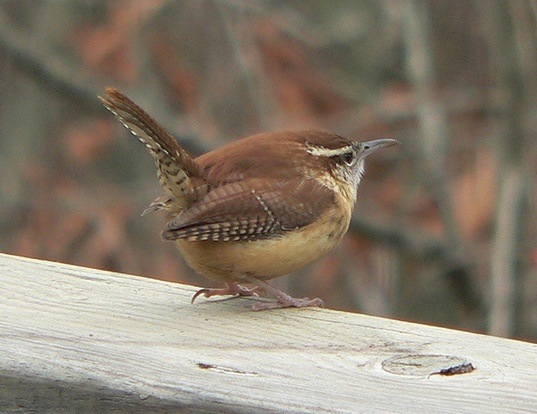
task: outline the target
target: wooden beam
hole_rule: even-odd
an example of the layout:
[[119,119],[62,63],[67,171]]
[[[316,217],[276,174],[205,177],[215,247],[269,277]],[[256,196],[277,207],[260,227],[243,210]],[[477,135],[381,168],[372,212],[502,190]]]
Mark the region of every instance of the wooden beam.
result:
[[291,309],[257,312],[247,309],[254,298],[212,301],[202,299],[192,306],[189,300],[197,288],[139,277],[0,254],[0,411],[70,412],[135,411],[193,413],[327,413],[382,412],[519,413],[537,410],[537,345],[511,340],[325,309]]

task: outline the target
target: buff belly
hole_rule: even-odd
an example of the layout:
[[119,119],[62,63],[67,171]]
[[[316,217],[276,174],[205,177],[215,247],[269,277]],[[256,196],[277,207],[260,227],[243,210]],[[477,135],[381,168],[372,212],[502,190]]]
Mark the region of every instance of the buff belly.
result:
[[350,210],[341,215],[334,215],[332,210],[319,218],[316,222],[301,229],[288,232],[276,237],[248,242],[189,241],[181,239],[176,241],[178,246],[188,264],[198,273],[211,279],[223,281],[241,281],[246,274],[264,280],[284,275],[308,265],[321,257],[334,247],[341,239],[347,230],[350,222]]

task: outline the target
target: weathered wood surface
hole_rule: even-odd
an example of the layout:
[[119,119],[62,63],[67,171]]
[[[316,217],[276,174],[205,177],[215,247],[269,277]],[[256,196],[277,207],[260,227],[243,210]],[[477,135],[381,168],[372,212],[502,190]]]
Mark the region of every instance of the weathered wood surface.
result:
[[[537,412],[537,345],[516,341],[355,314],[319,309],[294,309],[254,312],[247,308],[252,300],[238,299],[212,302],[202,299],[193,306],[189,301],[196,288],[138,277],[0,254],[0,412],[110,412],[249,413],[414,413],[418,412],[481,413],[510,413]],[[476,366],[473,372],[450,376],[438,375],[439,371],[462,363]]]

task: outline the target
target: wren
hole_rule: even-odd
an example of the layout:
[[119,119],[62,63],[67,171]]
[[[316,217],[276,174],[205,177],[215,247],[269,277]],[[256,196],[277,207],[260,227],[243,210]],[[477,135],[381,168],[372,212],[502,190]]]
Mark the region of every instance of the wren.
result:
[[[308,265],[323,256],[339,242],[348,229],[357,196],[357,189],[363,175],[365,158],[378,149],[399,143],[393,139],[380,139],[364,142],[359,142],[322,130],[280,131],[263,133],[238,140],[195,158],[191,157],[166,130],[137,105],[116,89],[107,87],[103,103],[127,129],[144,143],[156,161],[159,181],[166,194],[154,201],[144,213],[162,210],[168,214],[169,221],[162,235],[163,239],[175,242],[189,265],[198,273],[210,279],[224,283],[226,288],[203,288],[192,297],[192,302],[200,295],[207,297],[218,295],[252,296],[261,290],[276,297],[274,302],[259,301],[251,307],[256,310],[292,307],[319,306],[324,303],[319,299],[294,298],[268,284],[267,280],[287,274]],[[257,287],[245,288],[243,283],[251,283]]]

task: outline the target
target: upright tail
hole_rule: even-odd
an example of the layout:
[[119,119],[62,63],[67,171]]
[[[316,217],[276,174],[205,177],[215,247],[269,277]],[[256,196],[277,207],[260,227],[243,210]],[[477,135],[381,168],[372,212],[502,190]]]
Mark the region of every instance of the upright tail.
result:
[[157,174],[160,184],[168,194],[168,197],[160,198],[152,204],[148,211],[163,209],[178,212],[188,207],[208,192],[208,185],[205,180],[203,172],[200,167],[195,161],[177,142],[171,135],[140,107],[115,88],[109,87],[106,90],[106,97],[99,97],[105,107],[113,113],[123,125],[147,147],[154,158],[158,169]]

